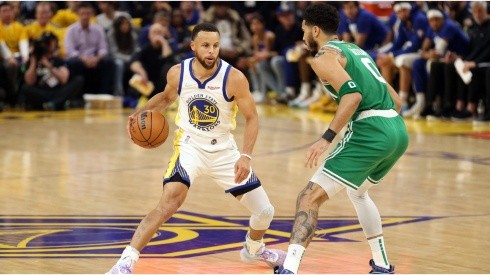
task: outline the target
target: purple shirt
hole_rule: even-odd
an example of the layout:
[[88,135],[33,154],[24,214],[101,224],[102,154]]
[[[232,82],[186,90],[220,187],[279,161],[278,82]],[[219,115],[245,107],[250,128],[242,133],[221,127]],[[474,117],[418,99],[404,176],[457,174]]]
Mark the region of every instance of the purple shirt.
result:
[[64,45],[67,56],[69,58],[80,56],[99,56],[107,54],[108,48],[104,31],[102,27],[94,24],[90,23],[87,30],[83,30],[81,26],[80,22],[76,22],[67,28],[66,34],[64,40]]

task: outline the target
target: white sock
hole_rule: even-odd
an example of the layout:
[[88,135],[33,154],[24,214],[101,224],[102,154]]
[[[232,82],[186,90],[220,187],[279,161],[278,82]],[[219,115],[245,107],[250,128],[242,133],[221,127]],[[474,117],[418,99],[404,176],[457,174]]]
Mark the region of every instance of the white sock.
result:
[[247,232],[246,237],[246,245],[248,252],[252,255],[254,255],[258,253],[262,253],[265,247],[265,246],[263,243],[263,239],[259,240],[252,240],[249,235],[249,232]]
[[404,91],[399,91],[399,95],[402,101],[402,106],[407,104],[408,94],[408,92]]
[[417,93],[416,96],[416,105],[419,105],[423,107],[421,108],[425,107],[425,94],[423,93]]
[[295,274],[299,273],[298,272],[299,266],[305,251],[304,247],[298,244],[290,244],[288,247],[288,252],[285,260],[283,265],[284,269],[287,269],[291,271]]
[[130,246],[127,246],[123,252],[119,261],[117,262],[127,261],[125,260],[130,259],[132,263],[135,263],[139,258],[139,254],[140,254],[138,250]]
[[374,262],[377,266],[389,269],[389,263],[386,252],[384,242],[383,236],[381,236],[368,240],[368,242],[371,248],[371,250],[373,257]]
[[300,94],[309,94],[311,91],[311,84],[308,82],[302,82],[301,85],[300,90]]

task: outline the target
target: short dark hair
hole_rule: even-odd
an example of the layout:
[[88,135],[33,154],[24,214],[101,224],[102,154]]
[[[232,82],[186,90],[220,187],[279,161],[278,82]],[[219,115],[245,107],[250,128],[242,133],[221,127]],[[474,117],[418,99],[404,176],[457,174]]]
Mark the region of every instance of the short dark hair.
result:
[[81,2],[80,5],[79,5],[77,10],[81,10],[82,8],[86,8],[93,9],[93,6],[89,3],[85,2]]
[[0,2],[0,8],[6,6],[13,8],[12,2],[11,4],[9,1],[2,1],[4,2]]
[[206,22],[204,22],[199,24],[198,24],[193,28],[191,38],[193,41],[198,34],[198,33],[202,31],[207,32],[214,32],[218,33],[219,36],[220,34],[218,29],[214,24]]
[[350,3],[354,4],[355,7],[360,8],[360,4],[359,1],[344,1],[343,0],[342,5],[350,4]]
[[306,25],[311,26],[318,26],[321,30],[327,34],[336,34],[339,24],[339,14],[336,8],[331,5],[323,3],[319,3],[317,4],[313,4],[308,6],[305,11],[303,17],[303,21],[304,19]]

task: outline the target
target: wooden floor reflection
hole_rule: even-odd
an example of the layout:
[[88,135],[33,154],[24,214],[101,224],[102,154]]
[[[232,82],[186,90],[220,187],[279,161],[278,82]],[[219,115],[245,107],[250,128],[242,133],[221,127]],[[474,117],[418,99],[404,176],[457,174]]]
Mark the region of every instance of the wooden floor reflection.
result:
[[[76,253],[67,256],[58,240],[48,234],[70,234],[57,232],[56,225],[47,225],[41,217],[76,217],[80,218],[122,216],[142,217],[157,203],[161,190],[161,176],[172,153],[170,141],[157,149],[146,150],[131,144],[125,133],[126,118],[131,110],[74,110],[59,113],[20,112],[0,113],[0,194],[2,202],[0,208],[0,259],[1,273],[105,273],[118,258],[111,253],[96,257],[92,249],[83,250],[85,240],[96,241],[96,234],[65,240]],[[410,132],[410,143],[408,151],[382,183],[369,192],[384,217],[401,221],[390,223],[384,230],[389,258],[396,266],[397,273],[490,273],[490,199],[490,125],[441,121],[408,121],[407,126]],[[252,165],[263,183],[275,208],[278,219],[292,220],[296,196],[315,170],[302,168],[305,149],[324,132],[332,116],[275,106],[259,106],[261,128]],[[368,273],[370,252],[358,225],[330,228],[328,223],[324,228],[319,228],[319,236],[308,249],[300,269],[300,273]],[[178,257],[142,256],[136,268],[135,273],[272,273],[271,269],[261,264],[246,264],[239,261],[239,243],[233,243],[222,252]],[[233,221],[233,217],[247,218],[247,213],[236,201],[205,177],[194,184],[181,211],[224,218]],[[320,215],[328,220],[355,219],[355,212],[345,193],[341,193],[321,208]],[[272,248],[287,249],[287,230],[278,230],[270,238]],[[240,117],[235,134],[238,144],[242,143],[243,121]],[[52,256],[39,255],[56,246]],[[124,242],[109,244],[122,251]],[[169,111],[167,118],[172,119],[175,114]],[[90,243],[92,247],[107,245]]]

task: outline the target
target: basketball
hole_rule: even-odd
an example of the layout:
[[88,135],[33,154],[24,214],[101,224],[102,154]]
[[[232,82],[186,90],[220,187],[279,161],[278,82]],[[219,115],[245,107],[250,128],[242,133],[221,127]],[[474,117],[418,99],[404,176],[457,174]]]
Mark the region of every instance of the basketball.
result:
[[169,125],[166,119],[162,114],[157,111],[151,110],[145,110],[139,114],[130,126],[131,138],[133,142],[142,147],[148,149],[155,148],[159,146],[164,143],[168,136],[169,132]]

